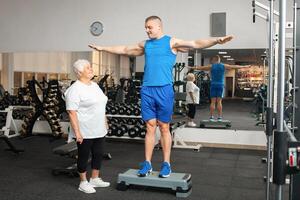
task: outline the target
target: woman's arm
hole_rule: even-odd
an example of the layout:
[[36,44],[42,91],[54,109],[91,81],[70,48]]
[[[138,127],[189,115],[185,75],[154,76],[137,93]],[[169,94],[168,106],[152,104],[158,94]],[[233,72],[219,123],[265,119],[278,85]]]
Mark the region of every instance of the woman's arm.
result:
[[77,112],[74,110],[70,110],[66,111],[68,112],[71,125],[71,126],[74,131],[76,139],[76,143],[77,141],[80,145],[83,141],[83,138],[80,132],[79,123],[77,116]]

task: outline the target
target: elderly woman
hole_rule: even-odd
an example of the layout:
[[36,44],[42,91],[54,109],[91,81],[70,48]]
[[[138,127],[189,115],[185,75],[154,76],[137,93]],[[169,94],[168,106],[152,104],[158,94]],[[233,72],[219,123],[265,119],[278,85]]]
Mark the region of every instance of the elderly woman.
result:
[[[78,79],[69,87],[65,93],[66,103],[66,109],[69,115],[71,125],[70,134],[76,140],[78,148],[78,155],[77,166],[80,178],[79,190],[86,193],[95,193],[96,191],[93,187],[108,187],[111,183],[105,182],[99,177],[99,172],[101,165],[103,152],[104,138],[107,133],[107,125],[105,113],[105,109],[107,101],[107,98],[97,84],[91,81],[94,75],[93,70],[88,60],[78,60],[74,63],[73,67]],[[92,169],[90,181],[87,181],[87,167],[90,154],[91,154],[91,169]]]
[[186,77],[187,81],[186,86],[186,94],[187,92],[186,98],[186,102],[188,107],[188,111],[187,115],[188,117],[188,121],[187,125],[191,127],[195,127],[196,125],[193,120],[195,116],[196,110],[196,104],[200,103],[199,102],[199,89],[194,83],[195,79],[195,75],[192,73],[188,73]]

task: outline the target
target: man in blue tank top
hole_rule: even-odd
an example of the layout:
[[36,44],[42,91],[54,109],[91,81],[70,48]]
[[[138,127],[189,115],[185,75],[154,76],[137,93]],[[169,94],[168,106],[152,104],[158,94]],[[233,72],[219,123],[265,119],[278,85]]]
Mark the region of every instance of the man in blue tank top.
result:
[[224,84],[225,70],[244,68],[250,67],[250,65],[241,66],[239,65],[232,65],[221,63],[221,61],[220,56],[216,55],[216,56],[212,57],[210,61],[211,61],[211,64],[206,66],[200,66],[190,67],[190,69],[205,70],[210,71],[210,97],[211,101],[210,106],[210,121],[215,121],[214,117],[215,105],[217,103],[218,118],[217,119],[218,121],[222,121],[222,114],[223,116],[222,109],[222,100],[223,96]]
[[216,38],[195,40],[187,41],[168,36],[163,33],[163,28],[161,19],[157,16],[151,16],[145,19],[145,28],[149,39],[130,46],[115,46],[107,47],[92,45],[88,46],[98,51],[104,51],[117,54],[133,56],[138,56],[145,55],[145,60],[143,84],[141,91],[141,99],[142,119],[146,122],[147,130],[145,141],[145,160],[142,164],[137,176],[143,177],[148,175],[152,170],[151,160],[155,143],[155,135],[157,124],[159,127],[162,139],[160,139],[163,151],[163,161],[159,177],[167,177],[171,174],[170,157],[172,140],[169,127],[173,111],[173,102],[174,100],[172,68],[176,60],[176,56],[178,52],[186,52],[190,49],[198,49],[207,48],[219,44],[223,44],[229,41],[234,37],[228,36]]

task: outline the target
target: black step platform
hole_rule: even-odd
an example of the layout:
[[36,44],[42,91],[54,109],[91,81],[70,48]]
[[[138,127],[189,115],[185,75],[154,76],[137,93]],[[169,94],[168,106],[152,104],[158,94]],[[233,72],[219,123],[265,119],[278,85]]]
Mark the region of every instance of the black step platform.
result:
[[230,128],[231,126],[231,121],[228,120],[224,120],[220,121],[216,120],[210,121],[212,120],[201,120],[200,123],[200,128]]

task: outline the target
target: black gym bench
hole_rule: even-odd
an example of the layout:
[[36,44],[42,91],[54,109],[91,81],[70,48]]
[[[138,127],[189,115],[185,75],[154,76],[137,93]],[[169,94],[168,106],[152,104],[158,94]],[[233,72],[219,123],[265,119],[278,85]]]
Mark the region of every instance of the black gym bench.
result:
[[[62,145],[53,149],[53,153],[62,156],[64,156],[72,158],[77,159],[77,146],[76,141],[72,141],[72,142]],[[71,177],[77,177],[79,176],[77,170],[77,164],[76,162],[71,165],[67,167],[57,167],[53,169],[52,170],[52,174],[55,176],[62,174],[65,174]],[[112,159],[112,157],[110,153],[105,153],[103,156],[104,159],[108,160]]]

